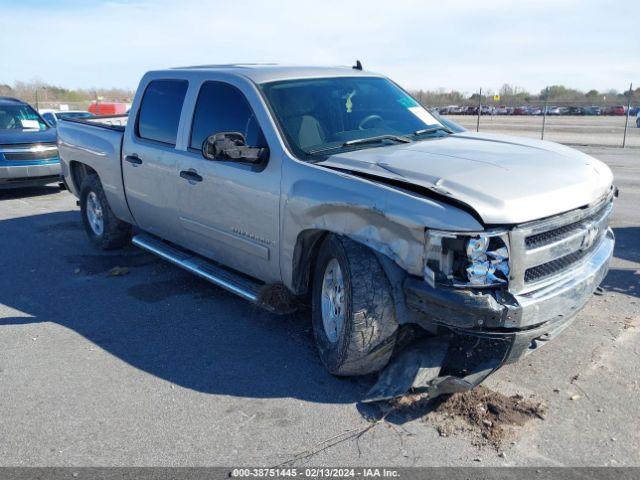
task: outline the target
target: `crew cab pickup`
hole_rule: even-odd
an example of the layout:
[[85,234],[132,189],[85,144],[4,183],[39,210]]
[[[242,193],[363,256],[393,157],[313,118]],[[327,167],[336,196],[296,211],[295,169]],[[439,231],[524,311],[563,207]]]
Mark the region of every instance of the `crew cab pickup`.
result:
[[[62,172],[71,192],[80,198],[81,215],[89,238],[102,249],[120,248],[129,241],[248,300],[278,311],[309,299],[314,335],[323,364],[335,375],[361,375],[384,370],[382,385],[369,396],[375,400],[400,395],[409,387],[428,389],[435,394],[472,387],[501,365],[514,361],[543,344],[568,325],[605,276],[615,241],[608,225],[615,193],[611,170],[601,162],[579,151],[554,143],[461,131],[439,120],[390,79],[356,68],[335,68],[229,65],[191,67],[149,72],[142,78],[125,126],[101,122],[100,118],[60,121],[58,130]],[[428,332],[407,347],[405,331]]]

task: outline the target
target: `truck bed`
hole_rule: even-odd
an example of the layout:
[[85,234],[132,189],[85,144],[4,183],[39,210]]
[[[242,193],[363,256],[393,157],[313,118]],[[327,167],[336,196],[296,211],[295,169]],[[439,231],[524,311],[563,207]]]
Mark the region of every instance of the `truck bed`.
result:
[[[125,199],[121,168],[121,150],[127,118],[126,114],[119,116],[99,117],[80,119],[64,119],[59,121],[57,129],[59,154],[62,162],[62,174],[68,179],[73,180],[72,170],[75,162],[91,168],[98,174],[111,208],[118,217],[127,221],[132,221]],[[71,182],[70,189],[74,194],[80,194],[77,190],[81,187]]]

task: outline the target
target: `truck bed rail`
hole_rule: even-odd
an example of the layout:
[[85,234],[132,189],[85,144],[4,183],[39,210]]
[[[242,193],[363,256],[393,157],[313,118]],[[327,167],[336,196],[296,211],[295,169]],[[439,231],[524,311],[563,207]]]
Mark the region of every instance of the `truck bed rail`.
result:
[[117,131],[124,132],[128,118],[128,114],[121,114],[119,115],[110,115],[81,118],[76,118],[60,119],[60,121],[78,123]]

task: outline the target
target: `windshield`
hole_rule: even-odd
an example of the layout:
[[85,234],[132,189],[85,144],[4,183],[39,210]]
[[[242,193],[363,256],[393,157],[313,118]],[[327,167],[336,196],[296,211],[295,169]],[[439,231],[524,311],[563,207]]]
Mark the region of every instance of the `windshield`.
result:
[[46,130],[48,127],[44,120],[37,114],[35,110],[28,105],[22,104],[8,104],[0,105],[0,130]]
[[[296,155],[305,157],[361,148],[366,148],[419,139],[425,135],[434,136],[446,135],[449,131],[410,96],[388,79],[374,77],[337,77],[273,82],[262,85],[262,89],[289,144]],[[360,141],[371,138],[371,142]]]

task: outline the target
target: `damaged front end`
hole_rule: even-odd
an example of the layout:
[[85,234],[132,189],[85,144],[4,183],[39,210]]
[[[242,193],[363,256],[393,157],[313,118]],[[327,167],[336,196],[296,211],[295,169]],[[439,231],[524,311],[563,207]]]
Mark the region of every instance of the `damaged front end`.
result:
[[367,403],[394,399],[411,392],[425,394],[429,398],[469,390],[478,385],[503,365],[514,362],[537,349],[553,338],[568,326],[571,319],[550,322],[539,328],[515,332],[479,332],[460,330],[451,330],[447,333],[418,339],[402,350],[380,374],[377,382],[369,391],[362,402]]
[[[575,231],[568,234],[564,229],[562,238],[548,240],[549,235],[542,237],[537,225],[483,234],[427,234],[424,279],[408,275],[402,283],[406,309],[413,314],[405,323],[416,323],[433,335],[418,340],[397,353],[362,402],[371,402],[394,399],[411,391],[423,393],[431,398],[473,388],[502,366],[511,363],[536,350],[568,327],[578,311],[582,308],[606,275],[614,244],[613,232],[608,228],[609,205],[594,220],[585,217],[583,229],[580,220],[571,224]],[[530,282],[531,272],[540,270],[539,263],[548,270],[566,259],[576,259],[571,263],[566,263],[556,272]],[[544,244],[529,242],[528,238],[535,235],[548,243]],[[547,231],[555,232],[558,224],[546,222]],[[577,245],[574,252],[566,252]]]

